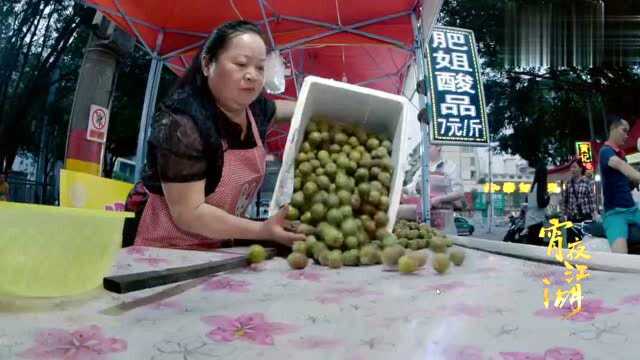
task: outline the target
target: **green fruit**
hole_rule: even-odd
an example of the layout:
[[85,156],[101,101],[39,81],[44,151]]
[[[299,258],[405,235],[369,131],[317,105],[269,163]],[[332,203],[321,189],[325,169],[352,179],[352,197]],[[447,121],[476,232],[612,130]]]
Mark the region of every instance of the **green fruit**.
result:
[[358,127],[354,130],[354,134],[357,139],[358,139],[359,143],[364,144],[368,141],[368,135],[366,131],[362,127]]
[[358,230],[357,222],[353,219],[351,218],[347,218],[349,219],[344,220],[341,225],[341,230],[344,236],[354,236],[357,234]]
[[382,241],[386,236],[390,235],[390,233],[385,229],[387,228],[378,228],[376,231],[376,240]]
[[352,136],[348,138],[348,144],[354,148],[358,147],[360,144],[357,138],[358,137]]
[[339,250],[334,250],[330,252],[329,253],[327,261],[327,266],[333,269],[341,268],[343,264],[342,261],[342,252]]
[[414,241],[416,241],[418,249],[422,249],[427,248],[427,244],[428,244],[427,240],[423,239],[417,239]]
[[381,172],[377,177],[380,182],[386,187],[389,187],[391,182],[391,176],[389,173],[385,172]]
[[[325,190],[329,190],[331,183],[330,179],[325,175],[321,175],[317,177],[317,181],[319,188]],[[320,168],[317,170],[322,170],[324,173],[324,169]]]
[[306,128],[306,130],[307,134],[312,132],[319,131],[319,129],[316,122],[312,119],[313,120],[309,122]]
[[368,199],[367,199],[369,203],[375,206],[376,206],[379,204],[381,196],[380,192],[372,190],[369,194]]
[[398,245],[392,245],[394,246],[387,247],[382,251],[381,255],[382,263],[388,266],[394,266],[398,264],[398,260],[404,255],[405,251],[403,248]]
[[304,224],[311,224],[313,220],[310,212],[308,211],[307,211],[300,217],[300,221]]
[[360,207],[362,203],[360,196],[356,193],[351,196],[351,207],[356,210],[358,210]]
[[342,211],[341,211],[337,208],[331,208],[327,213],[326,217],[328,223],[334,226],[338,226],[342,223],[343,219]]
[[371,151],[375,150],[376,149],[380,146],[380,142],[378,139],[374,138],[369,138],[366,143],[366,147]]
[[435,254],[432,264],[434,270],[440,274],[446,272],[450,265],[450,261],[448,256],[446,254],[438,253],[439,254]]
[[385,227],[388,223],[389,219],[387,213],[379,211],[375,214],[374,219],[375,222],[378,227]]
[[382,240],[382,244],[384,248],[398,245],[398,240],[395,235],[391,234],[388,234],[384,236]]
[[382,211],[387,211],[389,207],[389,202],[390,200],[388,196],[384,195],[382,196],[381,196],[379,201],[378,208]]
[[454,249],[450,251],[449,257],[451,261],[454,265],[459,266],[463,263],[465,256],[465,252],[460,249]]
[[330,162],[326,165],[325,166],[325,174],[331,178],[335,178],[337,173],[337,166],[334,162]]
[[322,162],[324,160],[330,160],[330,153],[326,150],[319,150],[316,156],[318,160]]
[[402,273],[411,273],[415,272],[418,268],[418,266],[416,262],[413,258],[410,257],[405,255],[405,256],[400,257],[398,261],[398,270]]
[[[349,160],[349,164],[347,168],[346,169],[348,174],[351,175],[355,174],[358,168],[358,163],[352,160]],[[355,186],[355,181],[352,185],[352,187]]]
[[314,172],[315,170],[315,169],[320,167],[321,165],[320,161],[316,159],[313,159],[309,161],[309,163],[313,169]]
[[374,221],[370,219],[366,219],[368,220],[363,220],[363,226],[365,231],[370,234],[374,234],[374,236],[377,229],[376,225]]
[[374,240],[370,242],[370,245],[374,246],[375,247],[377,248],[375,249],[381,250],[382,248],[382,242],[378,240]]
[[365,168],[360,168],[356,170],[354,177],[361,185],[369,179],[369,171]]
[[292,221],[298,220],[300,216],[299,210],[296,208],[292,206],[289,206],[288,209],[287,220]]
[[263,261],[267,258],[267,253],[265,249],[260,245],[254,244],[249,247],[248,256],[248,261],[253,264],[262,262]]
[[447,237],[445,237],[445,243],[447,247],[449,247],[453,246],[453,240]]
[[315,204],[320,203],[324,204],[327,200],[328,196],[328,194],[326,190],[322,190],[318,192],[312,197],[312,203]]
[[443,253],[445,252],[447,247],[445,242],[443,239],[439,238],[434,238],[430,240],[430,249],[435,253]]
[[308,262],[308,260],[307,256],[303,253],[297,252],[292,252],[287,258],[289,265],[292,269],[303,269],[307,266]]
[[316,177],[315,173],[310,174],[307,178],[306,177],[307,182],[314,182],[315,184],[316,180],[317,176]]
[[398,244],[404,248],[407,248],[408,246],[408,239],[404,238],[399,238],[398,240]]
[[360,152],[356,150],[352,150],[349,154],[349,158],[351,161],[356,163],[356,164],[360,162],[362,158],[362,156]]
[[326,203],[327,207],[330,209],[336,208],[340,206],[340,199],[337,194],[331,193],[327,196]]
[[308,160],[307,154],[303,152],[300,152],[296,157],[296,164],[299,164],[303,163]]
[[299,233],[306,235],[312,235],[316,232],[316,228],[306,223],[302,223],[298,225],[296,229],[296,232]]
[[345,174],[339,172],[336,176],[335,181],[338,190],[345,190],[350,191],[351,185],[350,178]]
[[341,146],[336,144],[331,144],[329,148],[329,152],[332,154],[336,154],[341,152]]
[[329,225],[321,229],[321,237],[328,246],[332,248],[339,248],[342,246],[344,239],[342,233],[333,226]]
[[418,240],[409,240],[408,243],[408,248],[412,250],[419,250]]
[[339,190],[337,194],[338,197],[340,202],[340,205],[351,205],[351,197],[352,197],[351,193],[346,190]]
[[321,133],[316,131],[317,132],[311,132],[309,135],[307,141],[308,139],[309,144],[313,147],[317,146],[322,141],[322,137]]
[[357,266],[359,263],[359,252],[356,248],[351,250],[347,251],[342,254],[342,261],[343,265],[348,266]]
[[321,137],[322,141],[326,143],[326,142],[330,141],[331,137],[329,132],[321,132]]
[[425,251],[412,251],[407,254],[407,255],[413,259],[417,264],[417,267],[420,268],[427,264],[427,252]]
[[380,193],[384,192],[385,188],[384,187],[379,181],[375,180],[370,182],[371,191],[376,191]]
[[296,177],[294,180],[294,191],[298,191],[301,190],[302,186],[302,179],[300,177]]
[[341,132],[339,132],[334,135],[334,142],[339,145],[341,146],[347,143],[348,139],[348,136],[345,134]]
[[384,148],[389,152],[391,152],[392,148],[392,143],[388,140],[383,140],[381,146]]
[[313,168],[310,162],[307,161],[302,163],[298,166],[298,170],[300,170],[301,175],[306,176],[310,175],[313,171]]
[[361,211],[365,214],[372,216],[374,216],[377,212],[377,211],[376,207],[370,204],[366,203],[361,206]]
[[314,196],[317,191],[319,190],[317,184],[311,181],[305,183],[303,189],[304,196],[310,199]]
[[342,151],[348,158],[349,156],[349,155],[353,149],[349,144],[346,144],[342,146]]
[[360,254],[360,264],[365,265],[374,265],[380,263],[380,257],[379,250],[375,246],[371,245],[366,245],[360,249],[359,256]]
[[313,149],[312,148],[308,141],[306,141],[302,144],[301,149],[301,151],[304,152],[308,153],[309,152]]
[[359,184],[357,189],[359,194],[362,198],[363,198],[367,199],[370,192],[371,189],[369,184],[367,183],[362,183],[360,184]]
[[382,170],[378,167],[375,166],[370,169],[370,175],[374,178],[378,178],[378,177],[382,172]]
[[357,237],[355,236],[347,236],[344,243],[347,248],[350,249],[357,249],[359,246],[359,242]]
[[342,212],[343,218],[349,218],[353,217],[353,211],[350,205],[345,205],[340,207],[340,211]]
[[419,231],[417,230],[410,230],[407,235],[408,235],[408,238],[412,240],[417,239],[419,235]]
[[307,251],[306,255],[308,256],[312,256],[313,254],[313,249],[316,245],[318,242],[318,241],[314,235],[307,235],[305,241]]
[[314,204],[310,210],[312,219],[317,222],[322,221],[325,217],[326,210],[324,204],[321,202]]
[[320,255],[324,252],[328,251],[328,247],[323,243],[319,241],[317,241],[313,246],[311,250],[314,258],[318,260],[320,260]]
[[328,266],[328,259],[331,252],[327,249],[325,249],[320,252],[318,260],[319,260],[320,264],[324,266]]
[[359,231],[357,235],[359,245],[362,246],[369,244],[370,240],[369,236],[366,231]]
[[350,165],[350,161],[348,157],[344,155],[340,155],[337,160],[336,162],[337,166],[341,169],[347,169]]
[[325,169],[322,167],[318,167],[317,169],[316,167],[314,174],[317,176],[321,176],[325,175]]

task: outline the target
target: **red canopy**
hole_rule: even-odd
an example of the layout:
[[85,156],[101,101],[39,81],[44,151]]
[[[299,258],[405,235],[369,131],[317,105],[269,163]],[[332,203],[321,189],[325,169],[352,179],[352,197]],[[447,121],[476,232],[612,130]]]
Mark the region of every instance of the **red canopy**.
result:
[[[190,63],[191,59],[214,28],[225,21],[244,19],[259,23],[268,35],[272,46],[280,50],[293,76],[288,78],[284,97],[296,98],[298,84],[307,73],[400,94],[405,75],[413,56],[413,27],[411,17],[418,7],[421,0],[372,0],[365,2],[350,0],[295,1],[287,0],[223,0],[214,2],[210,0],[192,0],[183,2],[155,0],[85,0],[86,4],[100,10],[120,27],[136,37],[152,56],[158,57],[176,73],[181,74]],[[272,130],[268,143],[271,151],[279,152],[283,149],[286,138],[286,128]]]

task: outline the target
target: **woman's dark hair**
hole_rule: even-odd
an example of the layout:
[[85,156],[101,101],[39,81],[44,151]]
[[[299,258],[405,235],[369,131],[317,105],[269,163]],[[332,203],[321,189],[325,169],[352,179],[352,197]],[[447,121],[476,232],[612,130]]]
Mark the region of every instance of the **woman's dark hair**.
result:
[[205,97],[210,96],[206,78],[203,73],[203,67],[202,58],[205,57],[210,61],[216,61],[221,53],[232,39],[243,34],[252,33],[257,35],[266,43],[263,33],[258,26],[253,23],[246,21],[231,21],[223,24],[212,32],[197,55],[193,58],[192,62],[185,74],[176,85],[176,90],[190,87],[201,96]]
[[537,203],[539,208],[546,208],[548,205],[550,200],[547,189],[548,185],[547,178],[547,168],[545,164],[541,164],[536,167],[532,188],[537,185],[536,194]]

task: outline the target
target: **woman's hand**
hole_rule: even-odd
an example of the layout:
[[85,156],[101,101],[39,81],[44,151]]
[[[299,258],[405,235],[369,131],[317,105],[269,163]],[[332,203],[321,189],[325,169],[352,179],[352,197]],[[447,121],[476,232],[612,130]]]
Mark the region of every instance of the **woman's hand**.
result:
[[286,216],[289,210],[287,205],[281,209],[273,216],[263,223],[262,228],[262,232],[266,240],[271,240],[287,246],[292,246],[294,241],[301,241],[305,240],[305,234],[299,234],[286,230],[286,228],[290,228],[290,223],[286,220]]

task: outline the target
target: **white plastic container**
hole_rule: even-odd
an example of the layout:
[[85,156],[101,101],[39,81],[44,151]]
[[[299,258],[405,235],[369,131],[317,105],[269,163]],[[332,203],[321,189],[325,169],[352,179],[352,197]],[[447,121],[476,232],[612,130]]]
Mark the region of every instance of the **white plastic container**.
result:
[[276,184],[269,211],[271,216],[282,206],[289,202],[293,193],[293,185],[295,158],[301,146],[307,125],[313,115],[324,115],[333,121],[349,124],[359,124],[363,126],[369,131],[387,136],[393,141],[392,148],[392,159],[394,166],[390,188],[389,221],[387,228],[390,232],[395,223],[404,177],[406,161],[406,135],[407,119],[409,102],[405,97],[367,88],[323,78],[308,76],[304,81],[291,122],[291,126],[283,156],[283,161]]

